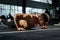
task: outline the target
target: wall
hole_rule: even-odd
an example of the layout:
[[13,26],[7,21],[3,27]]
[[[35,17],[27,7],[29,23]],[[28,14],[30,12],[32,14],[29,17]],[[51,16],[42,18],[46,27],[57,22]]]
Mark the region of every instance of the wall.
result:
[[20,5],[21,7],[22,3],[22,0],[0,0],[0,3],[5,4],[16,5]]

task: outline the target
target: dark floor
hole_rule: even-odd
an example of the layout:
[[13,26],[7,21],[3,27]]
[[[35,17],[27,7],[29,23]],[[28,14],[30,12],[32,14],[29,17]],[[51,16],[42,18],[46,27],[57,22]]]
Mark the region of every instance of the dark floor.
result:
[[[35,30],[17,31],[17,30],[8,29],[8,27],[6,27],[5,29],[3,28],[1,29],[1,31],[0,31],[0,40],[60,40],[60,26],[52,26],[52,25],[47,26],[48,27],[48,29],[41,29],[41,27],[32,28]],[[4,31],[5,30],[5,31]]]

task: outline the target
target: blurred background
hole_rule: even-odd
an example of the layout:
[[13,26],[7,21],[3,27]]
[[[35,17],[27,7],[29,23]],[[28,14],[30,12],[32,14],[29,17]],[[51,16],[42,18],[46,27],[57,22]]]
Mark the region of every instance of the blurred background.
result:
[[[60,0],[0,0],[0,25],[10,26],[10,27],[14,28],[15,27],[14,20],[14,14],[18,14],[16,13],[20,14],[24,13],[29,14],[38,13],[36,14],[40,13],[38,14],[47,13],[48,13],[50,17],[50,22],[46,25],[52,25],[59,24],[60,26],[59,22],[60,24]],[[4,28],[4,27],[3,26],[3,28]]]

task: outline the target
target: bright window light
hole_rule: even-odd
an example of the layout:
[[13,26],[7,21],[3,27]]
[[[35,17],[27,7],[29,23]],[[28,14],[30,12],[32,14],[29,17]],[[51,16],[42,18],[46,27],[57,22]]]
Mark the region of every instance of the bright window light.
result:
[[52,4],[52,0],[31,0],[34,1],[38,2],[47,3]]
[[26,12],[27,14],[31,13],[32,9],[33,8],[27,7],[26,8]]
[[9,12],[13,17],[14,15],[14,14],[18,13],[22,13],[22,6],[20,6],[10,5],[4,4],[0,4],[0,16],[3,15],[7,16],[8,14],[9,16]]
[[26,7],[26,12],[27,14],[32,13],[44,13],[45,11],[45,9],[40,9],[36,8]]

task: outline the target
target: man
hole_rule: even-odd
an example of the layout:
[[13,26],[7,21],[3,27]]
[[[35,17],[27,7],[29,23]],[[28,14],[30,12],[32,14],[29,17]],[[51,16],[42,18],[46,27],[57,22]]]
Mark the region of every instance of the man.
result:
[[[37,26],[38,24],[43,28],[41,29],[46,29],[47,27],[46,26],[46,22],[48,22],[49,17],[48,16],[47,14],[15,14],[14,17],[14,21],[16,25],[17,30],[25,30],[30,29]],[[44,19],[45,17],[46,15],[46,19]],[[48,21],[46,21],[46,20],[47,20]]]

